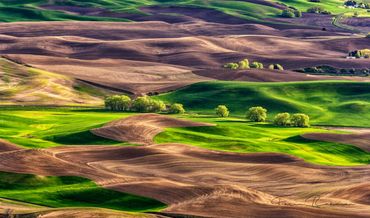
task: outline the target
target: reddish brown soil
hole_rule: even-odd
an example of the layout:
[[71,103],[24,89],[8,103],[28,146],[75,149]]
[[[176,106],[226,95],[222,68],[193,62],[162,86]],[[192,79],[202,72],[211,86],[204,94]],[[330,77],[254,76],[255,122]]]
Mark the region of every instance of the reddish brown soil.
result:
[[94,129],[90,131],[96,135],[118,141],[127,141],[139,144],[152,144],[154,136],[165,130],[163,128],[174,127],[186,127],[207,126],[211,126],[211,124],[192,122],[190,121],[177,119],[166,116],[155,114],[147,114],[145,115],[139,115],[140,119],[137,118],[137,116],[132,116],[125,119],[115,121],[111,122],[100,128]]
[[[155,198],[170,205],[164,212],[169,213],[193,215],[208,217],[364,217],[370,216],[369,194],[370,166],[356,167],[333,167],[312,165],[292,156],[274,153],[265,153],[243,154],[205,150],[200,148],[179,144],[151,144],[144,146],[130,146],[126,147],[108,146],[68,146],[37,150],[23,150],[0,153],[0,170],[5,171],[24,173],[32,173],[42,175],[76,175],[90,178],[105,187],[116,190]],[[169,126],[199,125],[157,115],[148,114],[133,117],[111,123],[109,127],[126,125],[122,133],[112,130],[110,138],[117,134],[130,141],[147,143],[149,137],[153,136],[153,129],[159,129]],[[135,138],[126,138],[127,131],[142,133],[143,137],[139,140]]]
[[[191,22],[170,24],[163,22],[115,23],[80,22],[60,22],[22,23],[0,24],[0,52],[8,57],[33,66],[73,77],[88,82],[117,90],[121,90],[136,94],[169,91],[197,82],[221,78],[225,80],[274,81],[289,81],[327,79],[327,77],[311,77],[293,72],[287,72],[288,76],[273,75],[272,71],[260,71],[257,78],[253,71],[248,71],[242,76],[235,76],[235,72],[231,71],[226,72],[221,68],[224,63],[248,58],[252,61],[262,61],[266,66],[271,63],[280,63],[288,70],[325,64],[341,68],[370,68],[370,63],[366,60],[345,59],[346,54],[351,50],[360,49],[370,43],[370,39],[362,38],[341,33],[319,31],[310,29],[287,29],[281,30],[259,24],[227,24],[195,20]],[[193,14],[181,8],[183,14],[191,15],[196,19],[197,13]],[[206,16],[208,12],[203,11],[201,16]]]

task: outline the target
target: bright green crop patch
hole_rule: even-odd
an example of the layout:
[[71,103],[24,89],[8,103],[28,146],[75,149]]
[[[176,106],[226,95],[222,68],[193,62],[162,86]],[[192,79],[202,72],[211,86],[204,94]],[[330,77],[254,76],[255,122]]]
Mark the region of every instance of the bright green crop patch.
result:
[[88,130],[99,127],[110,121],[128,116],[133,114],[127,113],[114,113],[101,110],[77,108],[63,108],[17,107],[4,108],[4,107],[0,109],[0,137],[16,144],[30,148],[43,148],[61,145],[124,145],[128,144],[105,139],[94,135]]
[[158,98],[168,102],[175,102],[182,103],[187,111],[205,114],[214,114],[214,108],[218,105],[226,105],[230,110],[231,116],[244,116],[248,108],[254,106],[262,106],[268,109],[269,115],[268,119],[272,120],[275,114],[282,112],[301,113],[307,113],[311,118],[312,124],[319,125],[353,126],[364,127],[370,127],[370,83],[360,82],[326,81],[304,82],[270,83],[235,82],[216,81],[218,82],[204,82],[192,85],[176,91],[158,96]]
[[83,178],[66,176],[61,177],[47,176],[40,176],[24,174],[20,174],[0,172],[0,198],[15,200],[40,205],[51,207],[96,207],[138,212],[147,211],[157,211],[164,208],[166,205],[156,200],[106,189],[99,187],[91,181]]
[[189,144],[209,149],[216,150],[247,153],[252,152],[275,152],[293,155],[302,158],[306,161],[313,163],[327,165],[339,165],[344,166],[370,164],[370,154],[354,146],[335,143],[307,140],[299,135],[312,132],[325,132],[326,130],[314,128],[300,128],[278,127],[265,123],[256,123],[248,122],[244,119],[230,118],[216,118],[201,116],[183,116],[186,118],[191,118],[197,121],[213,123],[218,126],[210,127],[172,128],[168,128],[165,132],[161,133],[154,138],[157,143],[168,143],[173,142]]
[[[72,0],[68,1],[62,2],[61,1],[53,3],[53,5],[85,8],[102,9],[119,13],[146,14],[140,10],[140,7],[147,6],[168,6],[199,7],[213,9],[235,16],[247,19],[257,20],[261,18],[272,17],[279,15],[280,10],[272,7],[241,1],[228,1],[212,0],[208,1],[190,0],[182,0],[178,1],[174,0],[159,1],[151,0],[139,0],[135,1],[115,0],[95,0],[87,1]],[[30,1],[17,0],[13,1],[2,1],[0,4],[0,21],[10,22],[19,21],[52,21],[75,20],[112,21],[128,21],[128,19],[111,17],[89,16],[67,13],[61,11],[42,8],[43,5],[47,5],[48,1],[46,0],[36,0]]]

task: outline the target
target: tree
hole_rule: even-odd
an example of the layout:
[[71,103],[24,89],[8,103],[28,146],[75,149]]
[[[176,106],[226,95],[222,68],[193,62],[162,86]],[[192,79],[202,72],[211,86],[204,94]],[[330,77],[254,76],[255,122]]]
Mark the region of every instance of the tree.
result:
[[160,112],[166,110],[166,106],[164,102],[159,100],[150,99],[149,102],[149,107],[148,112]]
[[253,107],[249,108],[249,109],[246,115],[246,118],[254,122],[262,122],[266,121],[267,115],[267,109],[263,108],[264,107],[256,106],[258,107]]
[[271,70],[284,70],[284,68],[279,64],[270,64],[268,68]]
[[282,17],[287,18],[294,18],[295,16],[294,11],[291,9],[284,9],[281,14]]
[[172,114],[181,114],[185,113],[185,110],[182,104],[176,103],[175,103],[171,105],[169,109],[169,113]]
[[249,64],[249,60],[247,59],[245,59],[241,61],[237,64],[239,65],[239,69],[249,69],[250,68]]
[[290,123],[290,114],[288,113],[280,113],[276,115],[274,119],[274,124],[280,126],[288,126]]
[[229,112],[228,108],[224,105],[217,105],[219,106],[215,109],[216,111],[216,115],[220,117],[227,117],[229,116]]
[[133,102],[132,105],[133,110],[137,111],[138,112],[160,112],[165,110],[166,108],[166,106],[163,101],[151,99],[150,97],[146,96],[136,98]]
[[302,12],[298,10],[295,10],[294,13],[295,17],[302,17]]
[[131,102],[132,104],[131,98],[125,95],[113,95],[115,96],[110,96],[105,99],[105,108],[106,108],[113,111],[129,111],[131,108]]
[[251,65],[251,68],[262,69],[264,68],[263,64],[259,62],[255,62],[257,61],[253,62]]
[[293,114],[291,118],[291,125],[297,127],[309,127],[310,125],[309,120],[310,122],[309,116],[305,114],[299,113],[295,113],[297,114]]
[[237,63],[228,63],[224,65],[224,68],[228,68],[233,70],[237,70],[239,68],[239,64]]
[[136,98],[133,102],[133,110],[137,111],[138,112],[148,112],[148,109],[150,104],[150,100],[148,96],[144,96]]

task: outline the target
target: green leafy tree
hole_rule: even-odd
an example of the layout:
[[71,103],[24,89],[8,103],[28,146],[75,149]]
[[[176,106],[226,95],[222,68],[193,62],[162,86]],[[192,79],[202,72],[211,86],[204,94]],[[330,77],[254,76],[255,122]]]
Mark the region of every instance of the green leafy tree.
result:
[[150,100],[151,99],[147,96],[144,96],[136,98],[133,102],[133,110],[137,111],[138,112],[149,112]]
[[227,117],[229,116],[229,112],[228,108],[224,105],[218,105],[218,107],[214,110],[216,111],[216,115],[219,117]]
[[294,13],[295,17],[300,18],[298,17],[302,17],[302,12],[298,10],[294,10]]
[[159,112],[164,111],[166,110],[166,106],[164,102],[159,100],[150,99],[149,104],[150,104],[149,107],[148,111],[151,112]]
[[280,113],[276,115],[274,119],[274,124],[280,126],[288,126],[290,123],[290,114],[288,113]]
[[239,68],[239,64],[237,63],[228,63],[224,65],[224,68],[228,68],[234,70],[240,69]]
[[299,127],[309,127],[310,125],[310,120],[308,115],[301,113],[296,113],[298,114],[293,114],[290,120],[292,126]]
[[131,98],[125,95],[113,95],[115,96],[110,96],[105,99],[105,108],[106,108],[113,111],[129,111],[131,108],[131,102],[132,104]]
[[262,69],[264,68],[263,64],[259,62],[256,61],[254,62],[250,65],[251,68]]
[[281,14],[282,17],[287,18],[294,18],[295,16],[294,11],[291,9],[284,9]]
[[182,104],[176,103],[174,104],[172,104],[169,109],[169,113],[172,114],[181,114],[185,113],[185,110]]
[[250,68],[249,64],[249,60],[247,59],[245,59],[241,61],[237,64],[239,65],[239,69],[249,69]]
[[246,118],[254,122],[262,122],[266,121],[267,115],[267,109],[263,108],[264,107],[256,106],[258,107],[253,107],[249,108],[249,109],[246,115]]
[[165,110],[166,108],[166,106],[163,101],[151,99],[150,97],[146,96],[136,98],[133,102],[132,105],[133,110],[139,112],[160,112]]

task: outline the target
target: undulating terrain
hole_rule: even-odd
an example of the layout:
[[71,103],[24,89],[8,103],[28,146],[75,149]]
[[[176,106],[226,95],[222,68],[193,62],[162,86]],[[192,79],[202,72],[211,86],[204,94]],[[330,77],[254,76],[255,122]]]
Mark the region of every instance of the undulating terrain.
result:
[[[339,0],[182,0],[178,1],[142,0],[133,1],[123,0],[3,0],[0,6],[0,217],[87,217],[208,217],[254,217],[258,218],[293,217],[370,217],[370,9],[368,0],[345,1]],[[247,111],[256,105],[265,108],[268,116],[256,121]],[[283,111],[292,114],[287,123],[276,122]],[[296,125],[292,115],[307,117],[307,124]],[[223,104],[228,111],[214,110]],[[186,110],[175,110],[176,102]]]

